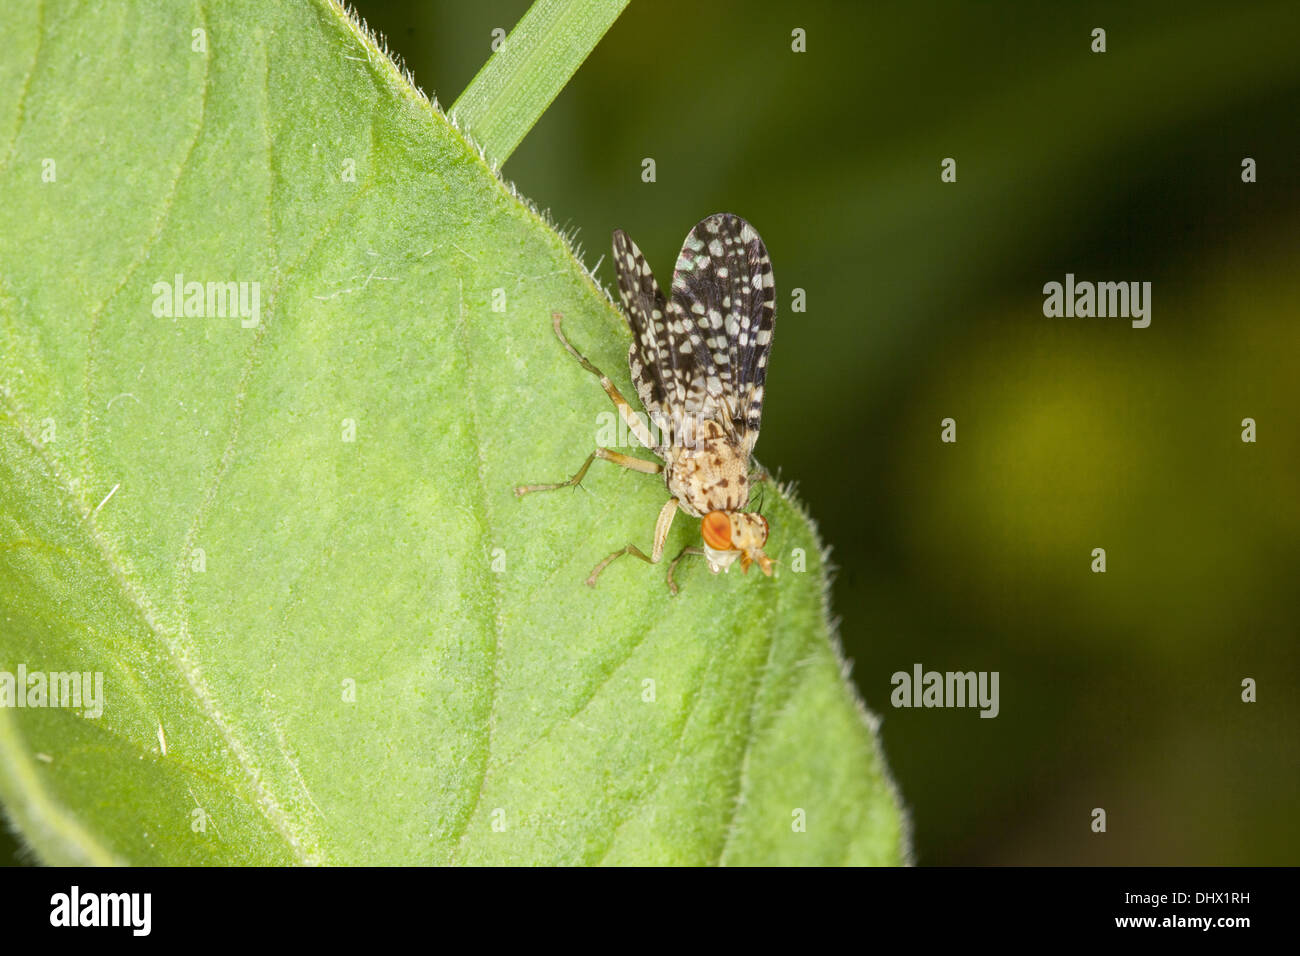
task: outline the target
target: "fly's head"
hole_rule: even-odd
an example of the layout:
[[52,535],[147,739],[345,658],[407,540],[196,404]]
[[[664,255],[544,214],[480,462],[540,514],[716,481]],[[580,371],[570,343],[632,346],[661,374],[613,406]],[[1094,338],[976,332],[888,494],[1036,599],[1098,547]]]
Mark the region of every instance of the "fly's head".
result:
[[712,572],[727,571],[738,558],[743,572],[747,573],[751,564],[757,564],[765,575],[772,576],[772,560],[762,551],[768,536],[768,523],[760,514],[749,512],[729,511],[711,511],[704,516],[701,527],[706,559]]

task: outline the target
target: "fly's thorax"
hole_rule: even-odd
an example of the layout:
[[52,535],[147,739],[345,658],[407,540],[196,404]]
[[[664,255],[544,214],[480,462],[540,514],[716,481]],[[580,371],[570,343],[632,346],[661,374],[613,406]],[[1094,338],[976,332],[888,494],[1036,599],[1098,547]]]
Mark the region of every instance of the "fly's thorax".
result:
[[697,518],[715,511],[732,512],[742,510],[748,503],[748,456],[725,435],[721,426],[713,422],[705,422],[694,442],[686,445],[672,445],[666,449],[665,481],[669,491],[679,502],[686,512]]

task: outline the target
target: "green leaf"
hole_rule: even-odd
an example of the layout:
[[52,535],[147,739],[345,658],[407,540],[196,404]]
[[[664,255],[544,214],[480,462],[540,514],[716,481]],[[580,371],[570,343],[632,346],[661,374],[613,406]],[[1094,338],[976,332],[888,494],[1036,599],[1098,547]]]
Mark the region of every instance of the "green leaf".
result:
[[[609,406],[597,383],[557,345],[549,315],[562,310],[570,338],[629,392],[624,321],[553,228],[493,175],[481,157],[332,3],[262,5],[219,0],[197,4],[4,4],[0,16],[0,390],[0,671],[102,673],[103,715],[89,719],[70,707],[0,707],[0,799],[39,857],[49,863],[898,863],[907,857],[898,808],[869,723],[844,676],[824,609],[825,561],[809,521],[786,495],[767,489],[775,579],[681,567],[682,595],[669,598],[661,567],[617,561],[593,591],[582,582],[596,560],[630,540],[646,546],[665,492],[661,480],[596,463],[581,489],[514,498],[515,483],[563,479],[581,463]],[[247,283],[248,320],[201,302],[203,315],[166,316],[163,306],[178,274],[184,283]],[[698,522],[679,520],[668,553],[698,539]]]
[[624,9],[629,0],[537,0],[453,105],[451,118],[481,146],[489,160],[498,167],[505,162]]

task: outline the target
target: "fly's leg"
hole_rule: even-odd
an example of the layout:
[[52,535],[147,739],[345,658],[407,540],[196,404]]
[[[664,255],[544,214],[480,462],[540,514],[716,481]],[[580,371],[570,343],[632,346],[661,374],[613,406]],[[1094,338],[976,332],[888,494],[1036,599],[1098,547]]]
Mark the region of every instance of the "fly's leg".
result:
[[675,570],[679,562],[685,557],[689,555],[704,555],[705,553],[701,547],[687,546],[673,560],[670,564],[667,573],[667,584],[671,594],[674,596],[678,595],[679,589],[674,579]]
[[651,564],[657,563],[658,558],[648,557],[634,545],[630,544],[625,547],[612,553],[596,565],[586,580],[587,585],[594,588],[600,575],[606,567],[619,557],[626,555],[631,555]]
[[631,555],[651,564],[657,564],[662,558],[665,542],[678,506],[677,498],[672,498],[662,508],[656,523],[652,555],[648,557],[632,543],[610,554],[593,569],[586,582],[589,586],[594,587],[600,574],[616,559],[625,555]]
[[554,483],[518,486],[514,490],[516,496],[520,497],[533,492],[553,490],[565,487],[578,486],[593,461],[598,458],[612,462],[622,467],[648,474],[657,474],[662,471],[663,465],[601,447],[591,453],[577,472],[566,481]]
[[[627,401],[608,377],[569,343],[562,329],[562,313],[556,312],[552,314],[554,333],[564,348],[583,368],[597,377],[603,389],[616,407],[621,418],[640,444],[651,451],[657,447],[645,422],[636,416]],[[575,475],[566,481],[552,484],[519,486],[514,493],[521,497],[528,493],[578,485],[595,458],[607,460],[626,468],[649,474],[659,474],[663,469],[663,465],[604,448],[597,448],[587,459]],[[654,565],[661,560],[665,541],[678,505],[676,498],[669,500],[661,510],[656,525],[653,552],[649,557],[634,545],[630,544],[606,557],[593,570],[585,583],[593,587],[606,567],[619,557],[630,554]]]
[[[640,443],[649,450],[655,447],[645,424],[632,411],[626,400],[608,378],[584,356],[569,343],[561,328],[562,314],[557,312],[553,316],[553,327],[555,334],[567,352],[585,369],[598,377],[604,389],[614,403],[624,421]],[[597,448],[583,464],[576,474],[566,481],[556,483],[519,486],[514,489],[516,496],[520,497],[531,492],[551,490],[578,485],[593,461],[598,458],[612,462],[626,468],[648,474],[659,474],[663,469],[662,464],[645,460],[605,448]]]
[[646,423],[633,412],[628,402],[609,378],[569,343],[562,330],[562,313],[556,312],[552,315],[554,332],[564,348],[583,368],[597,377],[602,387],[616,407],[620,416],[641,445],[649,450],[657,447],[653,440]]

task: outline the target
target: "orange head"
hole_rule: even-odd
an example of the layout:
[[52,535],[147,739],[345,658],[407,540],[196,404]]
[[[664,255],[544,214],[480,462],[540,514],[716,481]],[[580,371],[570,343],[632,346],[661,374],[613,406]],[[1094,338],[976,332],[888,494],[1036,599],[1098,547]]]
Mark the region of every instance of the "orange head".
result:
[[762,516],[756,513],[713,511],[704,516],[701,527],[707,561],[713,572],[726,571],[738,557],[746,574],[751,563],[757,563],[765,575],[772,576],[772,563],[762,550],[768,536],[768,524]]

